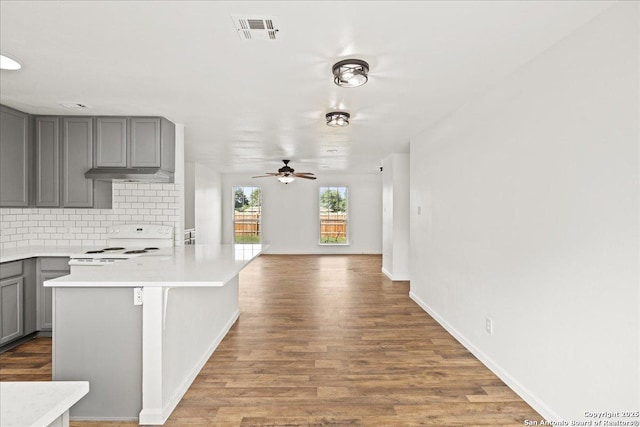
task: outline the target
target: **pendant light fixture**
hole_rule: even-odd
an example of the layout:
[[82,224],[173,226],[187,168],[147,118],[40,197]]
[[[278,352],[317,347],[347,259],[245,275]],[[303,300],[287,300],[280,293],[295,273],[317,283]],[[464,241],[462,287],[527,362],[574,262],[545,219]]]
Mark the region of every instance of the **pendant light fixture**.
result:
[[339,112],[331,112],[326,114],[326,122],[328,126],[337,127],[345,127],[349,125],[350,114],[345,112]]
[[337,62],[333,67],[334,83],[339,86],[344,87],[357,87],[365,84],[368,80],[369,64],[363,60],[355,59],[348,59]]

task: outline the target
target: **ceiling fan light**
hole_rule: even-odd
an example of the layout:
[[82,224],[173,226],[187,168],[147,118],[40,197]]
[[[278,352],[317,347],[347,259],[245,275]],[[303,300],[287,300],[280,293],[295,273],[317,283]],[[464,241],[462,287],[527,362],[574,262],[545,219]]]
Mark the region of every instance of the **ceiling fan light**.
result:
[[334,77],[334,83],[339,86],[344,87],[357,87],[365,84],[368,80],[369,64],[363,60],[353,59],[340,61],[334,65],[332,69]]
[[295,177],[290,175],[286,175],[288,176],[279,176],[278,179],[279,182],[286,184],[293,182],[295,179]]
[[349,125],[350,114],[345,112],[331,112],[326,114],[326,125],[334,127],[344,127]]

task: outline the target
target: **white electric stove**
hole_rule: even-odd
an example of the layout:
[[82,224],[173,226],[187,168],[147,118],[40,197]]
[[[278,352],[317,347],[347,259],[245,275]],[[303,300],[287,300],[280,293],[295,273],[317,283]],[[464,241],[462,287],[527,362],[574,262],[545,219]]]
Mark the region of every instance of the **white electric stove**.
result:
[[172,226],[148,224],[123,224],[110,227],[107,231],[108,238],[106,247],[85,252],[81,254],[75,254],[70,257],[69,265],[73,269],[84,266],[101,266],[136,257],[161,253],[163,248],[168,248],[174,246],[174,231]]

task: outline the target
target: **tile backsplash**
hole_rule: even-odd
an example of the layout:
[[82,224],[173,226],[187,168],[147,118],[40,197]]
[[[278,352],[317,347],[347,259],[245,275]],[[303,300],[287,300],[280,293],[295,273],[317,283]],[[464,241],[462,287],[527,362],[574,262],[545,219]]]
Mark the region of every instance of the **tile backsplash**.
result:
[[105,246],[107,237],[107,228],[113,225],[127,223],[147,223],[173,226],[175,231],[174,238],[176,244],[180,244],[182,237],[180,226],[180,203],[182,187],[180,184],[158,184],[113,182],[113,200],[112,209],[44,208],[0,208],[0,249],[7,249],[30,245],[47,246]]

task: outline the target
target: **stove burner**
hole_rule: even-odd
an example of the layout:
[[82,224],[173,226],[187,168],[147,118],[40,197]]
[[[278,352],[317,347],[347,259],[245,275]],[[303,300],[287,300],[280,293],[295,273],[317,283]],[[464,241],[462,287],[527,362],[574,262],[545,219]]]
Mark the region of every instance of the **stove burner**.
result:
[[118,251],[125,250],[125,248],[123,247],[107,247],[109,248],[105,248],[101,251]]
[[126,254],[138,254],[145,253],[148,251],[146,250],[130,250],[123,253]]
[[105,251],[103,250],[93,250],[85,252],[85,254],[97,254],[102,253]]
[[157,250],[160,248],[156,247],[147,247],[143,249],[146,251],[150,251]]

